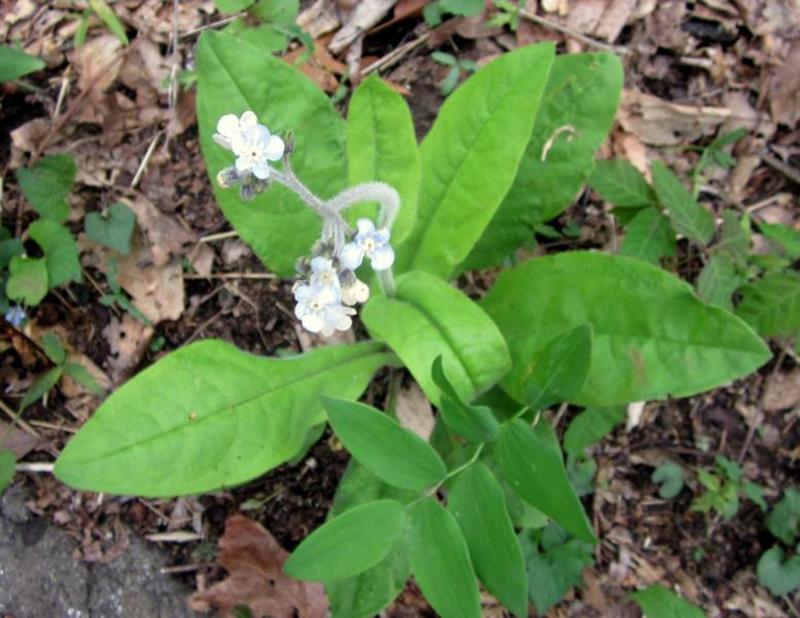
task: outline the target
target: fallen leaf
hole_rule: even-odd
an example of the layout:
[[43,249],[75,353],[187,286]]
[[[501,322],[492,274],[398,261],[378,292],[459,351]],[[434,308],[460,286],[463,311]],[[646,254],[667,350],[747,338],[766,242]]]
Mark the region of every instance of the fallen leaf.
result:
[[360,36],[365,33],[379,22],[397,2],[397,0],[361,0],[356,6],[345,23],[334,36],[329,45],[330,50],[336,54],[341,52]]
[[73,51],[70,58],[73,67],[78,76],[77,83],[77,89],[81,92],[88,92],[88,100],[94,105],[82,105],[80,109],[79,118],[84,121],[102,124],[103,118],[107,110],[105,92],[118,77],[123,61],[121,52],[122,44],[118,38],[111,34],[103,34],[88,41]]
[[142,195],[138,195],[133,199],[123,198],[119,200],[136,213],[138,225],[152,247],[152,260],[155,265],[162,266],[168,263],[172,258],[184,255],[189,247],[196,241],[195,236],[178,222],[175,218],[163,213],[148,199]]
[[103,333],[109,343],[110,351],[107,361],[114,384],[118,384],[124,382],[141,360],[153,335],[153,329],[126,313],[119,319],[112,317],[111,322],[104,328]]
[[435,422],[431,405],[422,391],[415,381],[411,381],[408,385],[398,389],[395,412],[399,423],[404,427],[412,431],[425,440],[429,440],[434,428]]
[[219,609],[224,617],[234,617],[234,608],[242,605],[249,608],[254,618],[324,618],[329,607],[321,583],[298,582],[283,574],[282,567],[289,555],[266,529],[256,522],[241,515],[234,515],[226,520],[225,531],[219,542],[218,563],[228,571],[228,577],[207,590],[196,593],[189,599],[189,606],[193,611],[208,612],[212,607]]
[[800,403],[800,369],[794,369],[793,371],[784,373],[777,373],[768,385],[764,397],[764,409],[767,411],[789,410]]
[[296,21],[298,25],[315,39],[323,35],[331,32],[338,28],[340,24],[339,13],[334,3],[329,0],[317,0],[312,5],[299,14]]
[[784,59],[770,69],[770,78],[767,98],[769,102],[773,122],[784,124],[791,128],[795,126],[800,118],[800,72],[797,67],[800,63],[800,41],[796,40],[791,46]]
[[18,460],[22,458],[31,451],[35,449],[42,441],[41,439],[26,433],[14,427],[10,427],[7,423],[0,421],[0,436],[5,436],[8,431],[8,436],[5,441],[3,447],[4,448],[12,451]]
[[630,22],[638,3],[638,0],[612,0],[607,5],[599,22],[594,29],[594,35],[610,43],[616,41],[624,26]]

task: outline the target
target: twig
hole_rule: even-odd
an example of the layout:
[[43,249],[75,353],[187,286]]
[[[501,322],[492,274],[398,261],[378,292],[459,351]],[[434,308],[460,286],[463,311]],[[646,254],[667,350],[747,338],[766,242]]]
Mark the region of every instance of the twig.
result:
[[26,422],[20,418],[17,418],[17,414],[7,405],[0,399],[0,409],[9,417],[12,422],[12,428],[16,417],[16,425],[17,423],[25,432],[37,438],[41,438],[41,435],[37,432]]
[[206,564],[195,564],[181,565],[170,567],[162,567],[159,572],[162,574],[174,574],[192,572],[213,567],[215,564],[208,563]]
[[223,26],[246,14],[246,12],[240,12],[220,20],[199,27],[179,35],[179,39],[185,39],[208,29],[211,29]]
[[131,182],[130,187],[135,188],[140,181],[145,171],[159,139],[164,132],[163,130],[157,132],[147,149],[143,158]]
[[182,278],[190,280],[217,279],[221,279],[225,280],[232,279],[244,279],[267,280],[271,280],[279,278],[275,274],[269,273],[234,272],[230,273],[211,273],[207,275],[195,274],[185,274]]
[[34,462],[30,463],[18,463],[15,468],[17,472],[47,473],[52,473],[54,468],[54,463]]
[[35,426],[53,430],[58,431],[62,431],[73,434],[77,433],[78,429],[70,427],[63,425],[59,425],[43,421],[31,420],[30,424]]
[[212,234],[202,237],[197,241],[200,243],[206,243],[232,238],[238,238],[238,232],[231,230],[232,231],[223,232]]
[[761,159],[769,166],[785,175],[789,179],[796,184],[800,185],[800,172],[789,165],[781,161],[765,149],[761,154]]
[[554,30],[573,38],[587,45],[615,53],[621,55],[627,55],[631,51],[623,46],[610,45],[587,36],[573,29],[539,16],[527,10],[523,9],[519,14],[527,19],[546,28]]
[[367,75],[372,72],[387,68],[397,63],[403,56],[425,43],[432,33],[428,32],[416,39],[402,45],[393,50],[384,56],[364,68],[361,72],[362,75]]
[[[173,11],[171,41],[172,48],[171,53],[170,81],[168,91],[168,104],[170,115],[170,125],[174,122],[176,118],[178,91],[177,77],[179,64],[178,49],[178,32],[179,0],[173,0]],[[164,151],[168,151],[170,136],[168,131],[164,144]]]
[[69,75],[71,71],[71,65],[69,65],[65,71],[62,77],[61,85],[52,117],[54,119],[58,117],[69,89],[69,84],[70,80]]
[[173,532],[159,533],[144,536],[146,539],[155,542],[174,542],[179,543],[199,541],[203,539],[203,537],[194,532],[182,531],[177,531]]

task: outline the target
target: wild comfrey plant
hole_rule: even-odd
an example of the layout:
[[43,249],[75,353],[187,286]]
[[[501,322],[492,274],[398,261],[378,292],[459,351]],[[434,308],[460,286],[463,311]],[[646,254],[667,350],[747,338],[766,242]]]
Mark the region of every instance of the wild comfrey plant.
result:
[[[536,229],[566,210],[595,167],[594,155],[611,127],[622,85],[621,62],[609,53],[555,56],[552,43],[524,47],[483,66],[448,97],[429,133],[418,146],[409,109],[402,97],[373,75],[356,88],[344,120],[326,96],[293,67],[228,34],[206,32],[198,45],[198,111],[201,145],[220,207],[240,236],[272,272],[295,281],[295,314],[306,329],[326,335],[350,328],[357,311],[367,333],[363,340],[280,358],[258,358],[216,339],[193,343],[168,354],[110,396],[57,459],[55,475],[75,488],[142,496],[172,496],[214,491],[245,482],[306,453],[328,423],[353,457],[340,483],[329,520],[297,548],[284,569],[294,577],[324,582],[334,617],[365,618],[381,611],[412,576],[437,613],[447,618],[477,618],[481,615],[479,583],[516,615],[527,615],[530,600],[543,612],[579,579],[580,566],[590,561],[596,533],[579,497],[592,491],[584,477],[576,491],[574,471],[587,446],[620,420],[628,403],[693,395],[752,372],[770,358],[769,350],[748,324],[725,308],[706,304],[678,276],[640,258],[586,250],[515,260]],[[387,366],[414,379],[436,410],[436,426],[429,443],[396,422],[392,392],[380,410],[357,402],[379,368]],[[585,408],[565,445],[573,465],[566,466],[552,411],[562,403]],[[494,268],[487,294],[476,300],[453,285],[462,272]],[[658,223],[682,205],[664,204],[645,186],[644,201],[628,205]]]

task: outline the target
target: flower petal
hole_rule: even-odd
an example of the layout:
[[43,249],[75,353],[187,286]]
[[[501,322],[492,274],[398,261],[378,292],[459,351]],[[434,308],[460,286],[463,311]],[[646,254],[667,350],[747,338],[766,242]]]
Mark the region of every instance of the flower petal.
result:
[[332,260],[319,256],[312,258],[310,265],[312,272],[318,273],[319,272],[330,270],[332,269]]
[[375,231],[375,227],[372,221],[368,219],[364,218],[359,218],[356,224],[358,231],[358,236],[369,236],[373,235]]
[[270,167],[266,161],[258,161],[252,168],[253,174],[259,179],[264,180],[268,178],[270,174]]
[[235,114],[225,114],[219,120],[217,126],[217,132],[222,136],[230,139],[233,135],[239,132],[240,126],[239,120]]
[[360,246],[355,243],[347,243],[342,249],[339,256],[339,259],[343,267],[350,270],[355,270],[363,263],[364,253]]
[[310,313],[302,318],[301,322],[304,328],[309,331],[315,333],[322,331],[325,332],[324,330],[327,326],[322,317],[317,313]]
[[271,161],[277,161],[282,158],[285,150],[285,145],[283,140],[278,135],[270,135],[264,149],[264,156]]
[[258,124],[258,120],[256,114],[252,111],[248,110],[243,113],[240,119],[238,119],[237,127],[242,130],[247,130],[254,127]]
[[231,143],[229,139],[223,135],[219,133],[214,133],[211,138],[220,146],[226,149],[231,150]]
[[375,249],[370,256],[372,266],[373,270],[385,270],[390,268],[393,264],[395,255],[393,249],[388,244]]
[[251,163],[250,159],[245,157],[240,156],[235,159],[235,166],[238,172],[242,173],[243,172],[249,171],[251,167]]

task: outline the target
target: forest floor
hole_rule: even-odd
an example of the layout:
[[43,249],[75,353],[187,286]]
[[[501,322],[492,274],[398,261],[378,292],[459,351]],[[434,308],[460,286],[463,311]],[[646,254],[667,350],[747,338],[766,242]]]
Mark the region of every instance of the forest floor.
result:
[[[172,2],[121,0],[112,4],[132,43],[124,47],[99,20],[91,19],[86,43],[75,49],[76,9],[87,2],[12,0],[0,5],[0,40],[21,42],[23,49],[44,59],[48,67],[16,83],[0,85],[0,169],[3,226],[18,234],[33,217],[13,173],[44,154],[70,152],[79,167],[68,223],[80,241],[85,282],[53,291],[31,313],[22,333],[0,320],[0,379],[4,409],[14,409],[34,379],[50,366],[38,343],[45,332],[59,333],[72,358],[86,365],[103,385],[114,389],[168,352],[197,339],[217,337],[260,356],[305,349],[320,343],[301,332],[292,312],[291,282],[273,277],[234,234],[216,204],[199,147],[191,80],[170,98],[168,91],[193,64],[197,37],[203,29],[224,27],[226,20],[209,0],[181,0],[174,16]],[[684,174],[698,161],[696,148],[738,126],[749,131],[733,152],[737,164],[708,177],[701,196],[710,207],[732,206],[762,221],[800,225],[800,70],[800,10],[792,0],[556,0],[526,3],[534,19],[523,17],[517,29],[487,26],[492,9],[477,18],[451,18],[432,29],[420,17],[425,1],[375,2],[375,22],[360,42],[336,54],[326,51],[333,34],[346,27],[354,2],[322,0],[303,4],[302,26],[314,37],[316,52],[304,70],[346,110],[350,84],[342,78],[347,71],[375,68],[407,97],[420,138],[426,133],[444,99],[440,85],[450,69],[430,58],[435,49],[480,64],[503,52],[528,43],[555,39],[561,52],[613,50],[625,65],[625,87],[618,119],[599,157],[623,156],[644,171],[657,158]],[[755,564],[771,543],[762,509],[747,499],[729,520],[689,509],[700,488],[693,473],[677,498],[663,500],[650,476],[657,465],[670,458],[690,471],[713,468],[717,454],[739,462],[746,478],[764,487],[770,505],[798,480],[800,447],[800,363],[787,341],[773,341],[774,359],[753,376],[694,398],[647,404],[629,411],[629,421],[593,448],[597,469],[594,492],[584,499],[600,539],[594,565],[584,570],[582,582],[548,616],[636,616],[638,611],[627,595],[633,590],[656,582],[674,586],[711,616],[800,616],[800,594],[776,598],[756,583]],[[167,570],[192,589],[204,590],[226,574],[214,557],[227,517],[240,512],[261,524],[289,551],[324,520],[348,456],[325,434],[300,464],[282,466],[242,487],[211,495],[171,500],[143,500],[75,492],[36,468],[18,473],[14,484],[27,492],[27,507],[67,531],[77,542],[76,558],[105,563],[125,552],[134,534],[162,547],[170,558]],[[22,426],[12,432],[12,446],[24,463],[50,463],[100,403],[96,397],[67,380],[24,414]],[[104,257],[83,240],[83,217],[122,200],[137,214],[134,258],[120,264],[123,288],[150,319],[150,325],[100,299],[109,292],[98,262]],[[598,196],[587,190],[552,225],[558,229],[576,226],[581,232],[567,242],[540,238],[539,253],[576,247],[614,248],[619,228]],[[387,611],[390,616],[433,616],[413,586]],[[376,400],[384,395],[386,375],[379,375],[366,397]],[[555,420],[560,433],[575,411],[566,408]],[[486,615],[501,616],[503,611],[487,602]]]

